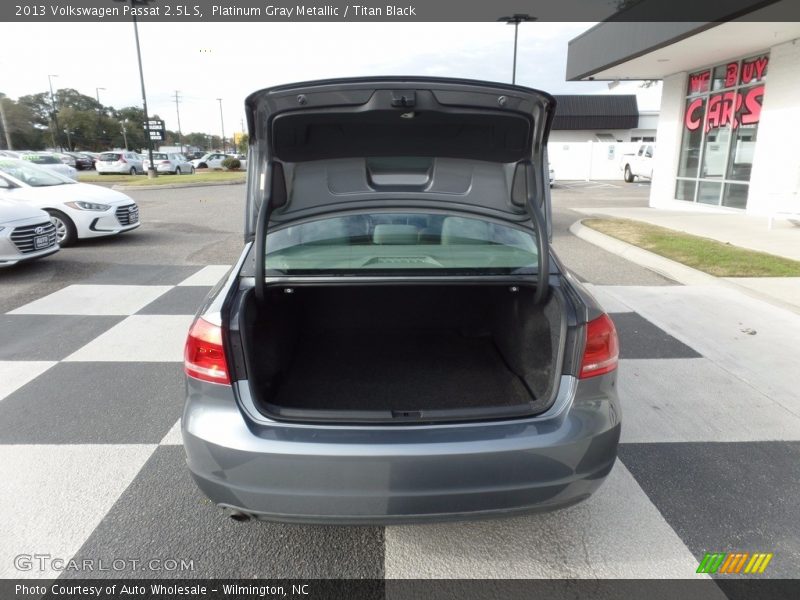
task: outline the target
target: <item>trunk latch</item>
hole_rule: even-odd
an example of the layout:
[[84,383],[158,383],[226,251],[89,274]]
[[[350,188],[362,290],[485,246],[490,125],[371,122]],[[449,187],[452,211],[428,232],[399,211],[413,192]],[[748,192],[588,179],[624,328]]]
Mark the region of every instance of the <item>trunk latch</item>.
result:
[[392,418],[411,419],[420,419],[422,416],[422,412],[417,410],[392,410]]
[[414,107],[416,103],[416,98],[415,91],[403,91],[401,92],[392,92],[392,98],[391,105],[394,107]]

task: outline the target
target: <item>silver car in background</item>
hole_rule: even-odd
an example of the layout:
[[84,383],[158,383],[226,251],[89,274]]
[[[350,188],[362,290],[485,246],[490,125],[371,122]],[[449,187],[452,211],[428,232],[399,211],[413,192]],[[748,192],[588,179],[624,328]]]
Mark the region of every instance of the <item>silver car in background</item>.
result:
[[[158,173],[164,173],[180,175],[183,174],[194,174],[195,170],[194,166],[186,157],[179,153],[170,153],[152,152],[154,166]],[[150,162],[147,154],[143,162],[145,171],[150,170]]]
[[75,168],[63,163],[55,154],[46,152],[20,152],[18,153],[7,153],[8,156],[13,156],[32,163],[40,167],[77,181],[77,171]]
[[390,523],[455,519],[557,509],[581,502],[597,490],[615,463],[621,423],[616,381],[618,345],[614,324],[588,292],[557,259],[550,245],[551,215],[546,145],[555,109],[553,96],[533,89],[495,83],[437,78],[369,78],[301,83],[257,91],[245,100],[250,143],[243,254],[226,278],[213,289],[190,328],[185,350],[187,396],[181,426],[188,467],[199,489],[234,518],[327,523]]
[[[56,227],[51,221],[49,214],[44,211],[16,202],[0,199],[0,267],[15,265],[20,262],[45,257],[58,251],[59,247],[56,237]],[[0,178],[0,189],[7,184]]]

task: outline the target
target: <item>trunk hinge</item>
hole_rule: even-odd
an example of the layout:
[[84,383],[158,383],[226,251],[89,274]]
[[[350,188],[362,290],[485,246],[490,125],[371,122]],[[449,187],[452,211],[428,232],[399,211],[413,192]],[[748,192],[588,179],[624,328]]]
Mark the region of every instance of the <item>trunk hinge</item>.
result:
[[287,203],[288,198],[284,173],[282,164],[278,162],[271,162],[266,171],[267,176],[264,188],[265,195],[260,206],[257,218],[255,237],[255,296],[258,303],[263,303],[266,295],[265,287],[266,265],[266,242],[269,219],[273,209],[283,206]]
[[532,161],[523,161],[523,165],[525,180],[525,192],[526,204],[536,231],[538,259],[538,280],[533,300],[535,304],[542,304],[547,300],[549,289],[549,237],[545,218],[537,202],[536,178]]

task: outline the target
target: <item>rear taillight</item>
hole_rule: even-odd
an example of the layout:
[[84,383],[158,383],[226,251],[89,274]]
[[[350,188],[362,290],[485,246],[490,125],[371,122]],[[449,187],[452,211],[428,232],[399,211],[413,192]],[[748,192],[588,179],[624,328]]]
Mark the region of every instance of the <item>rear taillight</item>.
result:
[[127,163],[126,159],[124,157],[120,157],[118,160],[119,163]]
[[170,161],[166,160],[160,161],[160,164],[163,165],[169,165],[171,164]]
[[583,379],[609,373],[617,368],[619,349],[617,334],[613,322],[606,313],[587,324],[586,342],[581,364],[580,378]]
[[230,380],[224,351],[222,343],[222,330],[220,326],[211,323],[199,317],[191,326],[186,343],[184,358],[184,371],[189,376],[204,381],[223,384],[229,384]]

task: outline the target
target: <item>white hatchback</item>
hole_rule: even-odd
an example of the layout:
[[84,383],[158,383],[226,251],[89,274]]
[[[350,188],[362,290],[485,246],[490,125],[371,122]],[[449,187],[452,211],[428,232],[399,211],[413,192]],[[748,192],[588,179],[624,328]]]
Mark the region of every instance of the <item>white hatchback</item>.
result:
[[128,195],[103,187],[81,183],[43,169],[27,161],[0,157],[0,197],[29,205],[47,212],[56,228],[58,243],[64,247],[80,239],[112,235],[134,229],[140,225],[138,206]]
[[[54,253],[59,250],[56,234],[56,229],[49,216],[46,212],[20,203],[0,199],[0,267],[10,266],[22,261],[40,258]],[[0,192],[8,185],[0,178]]]
[[100,153],[95,163],[95,168],[99,174],[106,174],[108,173],[137,175],[145,172],[140,156],[134,152],[123,150]]

